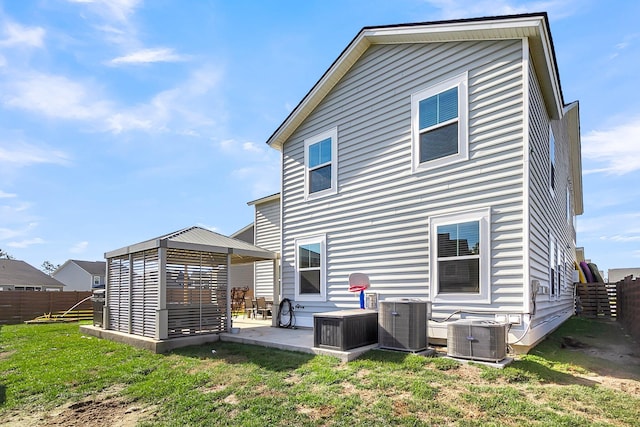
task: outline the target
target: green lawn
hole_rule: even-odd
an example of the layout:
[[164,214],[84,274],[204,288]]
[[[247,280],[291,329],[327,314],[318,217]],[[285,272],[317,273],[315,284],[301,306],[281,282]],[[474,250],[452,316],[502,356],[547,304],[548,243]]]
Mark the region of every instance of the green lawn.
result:
[[[548,340],[504,370],[489,368],[476,364],[466,365],[444,358],[426,358],[410,354],[373,350],[355,361],[342,365],[337,359],[223,342],[177,350],[165,355],[157,355],[125,345],[80,335],[77,324],[27,325],[4,326],[0,330],[0,425],[17,416],[38,413],[55,413],[56,408],[96,397],[108,391],[127,405],[151,409],[140,420],[141,425],[325,426],[420,425],[488,426],[493,425],[585,426],[590,425],[637,426],[640,418],[640,372],[628,370],[618,378],[625,386],[600,385],[590,375],[605,367],[610,374],[616,364],[584,352],[561,348],[561,337],[568,334],[585,342],[602,334],[610,341],[614,332],[624,338],[611,324],[575,318],[568,322]],[[110,425],[106,420],[94,425]]]

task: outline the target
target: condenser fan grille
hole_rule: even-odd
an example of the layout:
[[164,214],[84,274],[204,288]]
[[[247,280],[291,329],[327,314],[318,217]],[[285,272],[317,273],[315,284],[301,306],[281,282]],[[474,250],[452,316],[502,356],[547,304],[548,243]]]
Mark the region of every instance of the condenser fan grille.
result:
[[448,325],[447,344],[447,353],[449,356],[475,360],[499,362],[506,357],[506,324],[490,321],[474,320],[470,321],[462,320]]

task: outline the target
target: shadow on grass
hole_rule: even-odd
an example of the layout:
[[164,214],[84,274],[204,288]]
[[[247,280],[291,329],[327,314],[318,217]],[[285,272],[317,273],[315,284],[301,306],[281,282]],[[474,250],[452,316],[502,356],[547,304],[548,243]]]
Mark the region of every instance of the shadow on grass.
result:
[[[581,317],[572,317],[546,339],[533,349],[520,363],[536,363],[541,366],[535,359],[540,358],[544,360],[546,365],[556,366],[565,371],[575,370],[584,373],[591,372],[600,375],[624,379],[640,380],[640,355],[636,350],[637,344],[626,335],[618,323],[609,319],[593,319]],[[556,369],[549,369],[557,376],[563,374]],[[552,382],[554,374],[549,373],[549,377]]]
[[598,385],[600,383],[588,379],[573,375],[568,373],[560,372],[534,360],[526,359],[513,362],[511,367],[519,371],[524,372],[537,379],[543,382],[550,383],[554,383],[560,385],[579,385],[591,387]]
[[6,399],[6,387],[2,384],[0,384],[0,406],[1,406],[5,403]]
[[204,360],[222,360],[230,364],[238,364],[251,363],[271,371],[278,372],[293,370],[307,363],[316,356],[311,354],[282,350],[247,344],[224,342],[220,342],[206,344],[198,346],[192,346],[176,349],[166,354],[172,354]]

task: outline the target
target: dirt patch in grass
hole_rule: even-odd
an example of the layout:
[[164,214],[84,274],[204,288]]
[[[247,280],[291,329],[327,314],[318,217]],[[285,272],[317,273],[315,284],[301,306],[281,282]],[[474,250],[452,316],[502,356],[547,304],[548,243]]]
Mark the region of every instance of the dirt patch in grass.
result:
[[56,426],[75,427],[102,427],[106,426],[117,427],[134,427],[141,421],[151,419],[157,411],[156,407],[137,404],[117,395],[118,390],[109,390],[108,392],[104,392],[83,400],[66,404],[48,411],[35,411],[27,413],[23,411],[7,414],[0,420],[0,424],[7,427],[52,427]]

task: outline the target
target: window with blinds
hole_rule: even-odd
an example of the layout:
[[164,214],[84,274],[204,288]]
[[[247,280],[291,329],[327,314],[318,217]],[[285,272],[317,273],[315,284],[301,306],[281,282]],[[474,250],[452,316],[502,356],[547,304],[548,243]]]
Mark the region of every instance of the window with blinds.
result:
[[468,159],[468,127],[467,118],[468,103],[467,74],[464,73],[412,94],[412,131],[413,147],[412,162],[414,172]]

